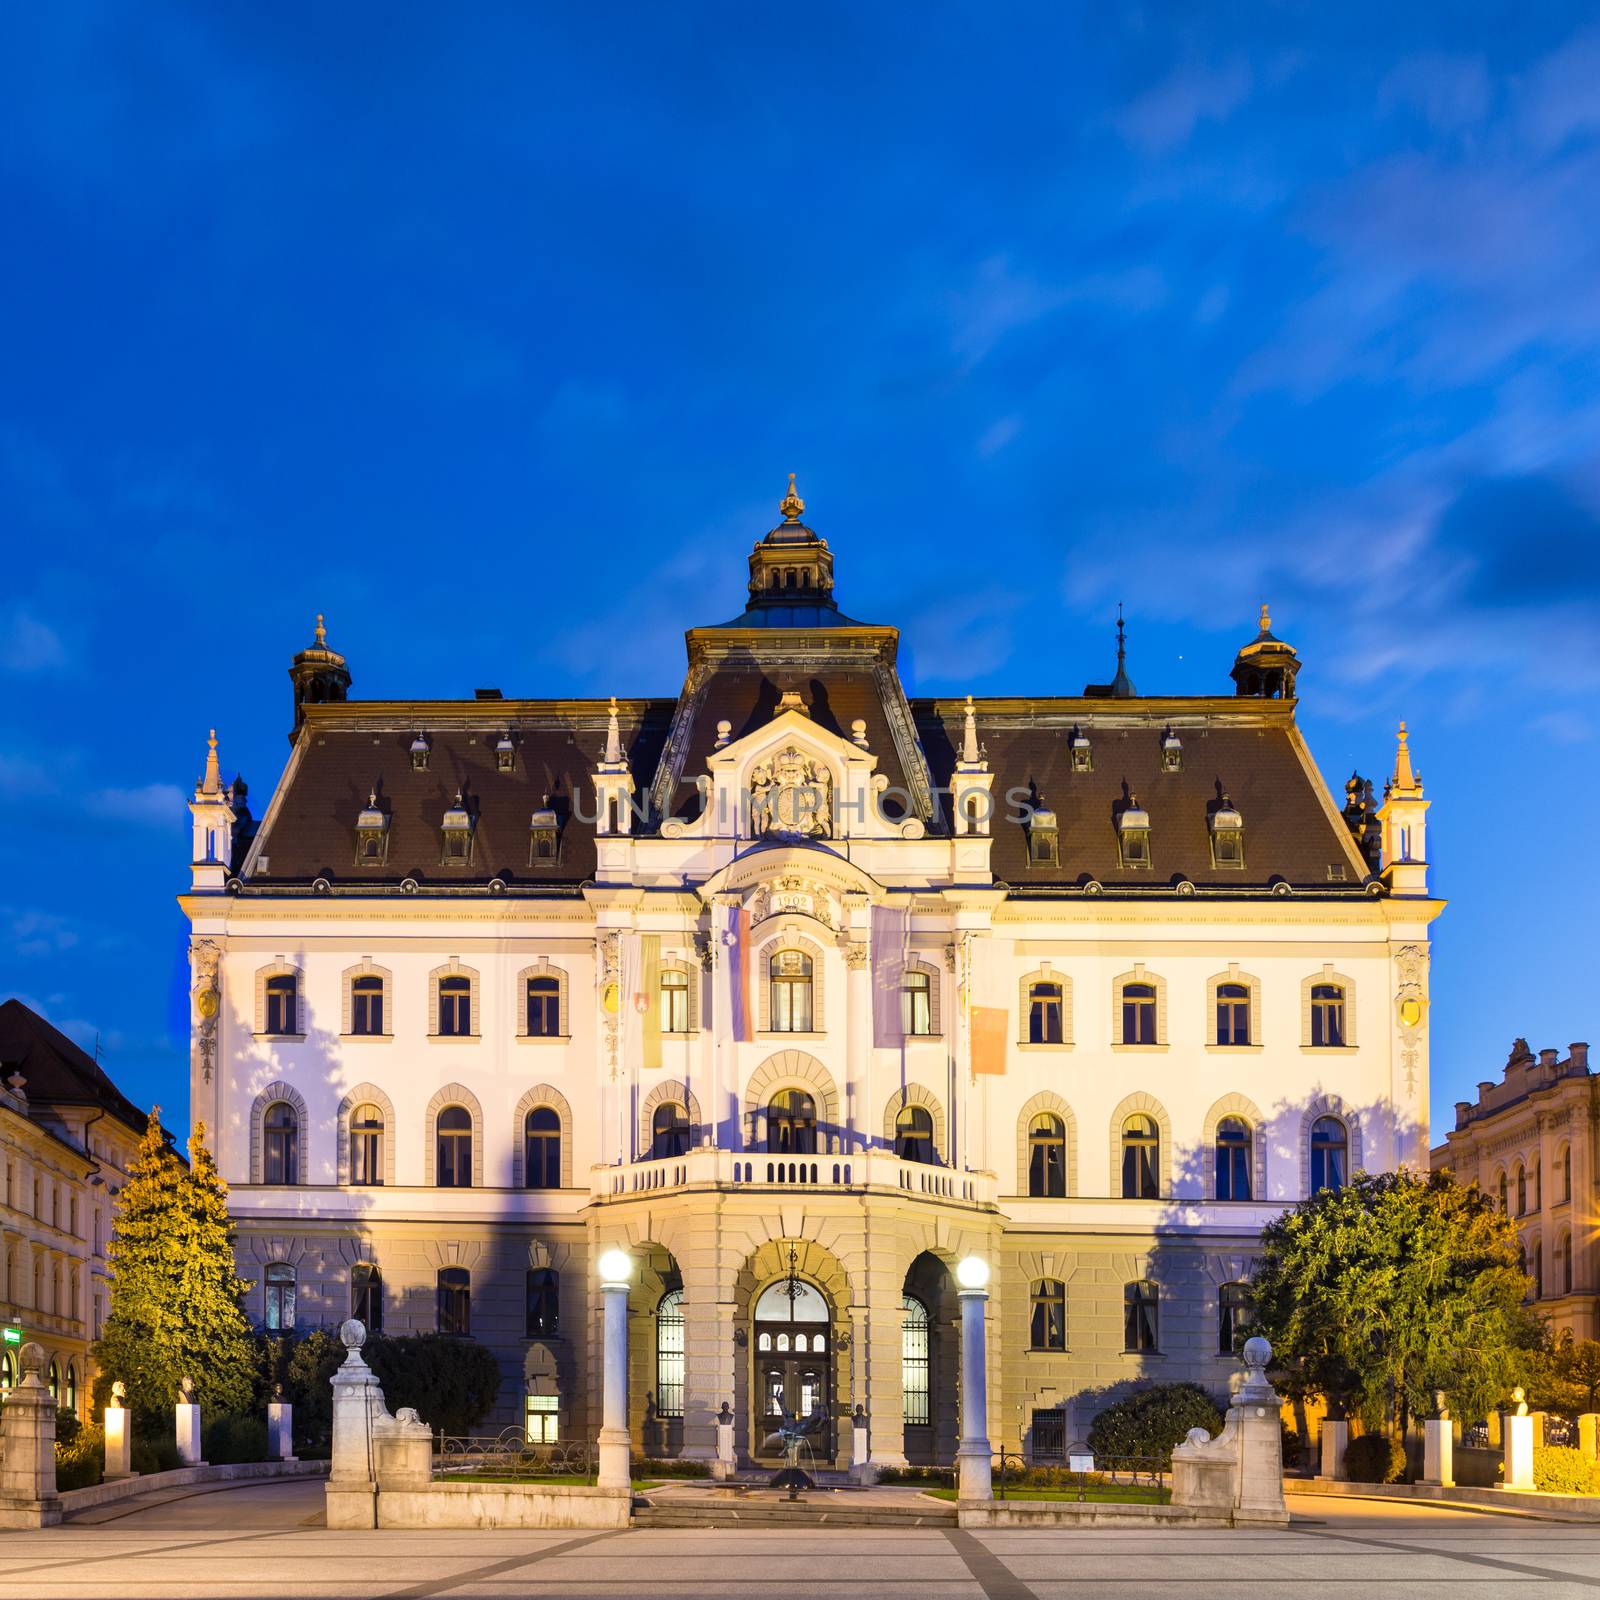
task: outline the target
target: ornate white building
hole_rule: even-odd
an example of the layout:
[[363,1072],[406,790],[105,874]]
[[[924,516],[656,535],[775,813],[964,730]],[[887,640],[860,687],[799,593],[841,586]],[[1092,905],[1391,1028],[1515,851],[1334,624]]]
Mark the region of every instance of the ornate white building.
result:
[[971,1251],[992,1261],[990,1425],[997,1442],[1048,1459],[1085,1430],[1094,1410],[1136,1380],[1189,1378],[1223,1388],[1260,1226],[1316,1185],[1426,1160],[1428,897],[1423,798],[1404,743],[1381,810],[1356,778],[1341,814],[1295,725],[1297,657],[1266,626],[1239,654],[1227,696],[1140,697],[1119,660],[1115,681],[1065,698],[908,701],[896,671],[897,629],[852,622],[833,603],[833,552],[808,528],[791,481],[781,523],[753,547],[746,612],[688,633],[688,675],[677,699],[349,702],[350,671],[322,634],[295,658],[293,751],[259,827],[211,757],[194,801],[192,1115],[214,1127],[258,1320],[329,1325],[353,1313],[390,1331],[468,1328],[502,1359],[500,1415],[542,1437],[591,1435],[598,1415],[598,1252],[618,1242],[633,1252],[631,1419],[641,1449],[710,1457],[721,1405],[733,1407],[740,1451],[759,1458],[775,1411],[829,1403],[846,1458],[850,1412],[864,1406],[878,1463],[951,1458],[956,1439],[959,1320],[950,1264]]

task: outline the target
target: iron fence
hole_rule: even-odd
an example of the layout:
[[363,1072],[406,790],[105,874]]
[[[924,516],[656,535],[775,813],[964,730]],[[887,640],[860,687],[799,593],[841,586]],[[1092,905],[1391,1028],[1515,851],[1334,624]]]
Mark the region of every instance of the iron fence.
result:
[[586,1442],[530,1442],[522,1430],[512,1426],[496,1436],[446,1436],[435,1440],[432,1472],[436,1478],[463,1477],[514,1480],[566,1477],[587,1477],[595,1471],[594,1449]]

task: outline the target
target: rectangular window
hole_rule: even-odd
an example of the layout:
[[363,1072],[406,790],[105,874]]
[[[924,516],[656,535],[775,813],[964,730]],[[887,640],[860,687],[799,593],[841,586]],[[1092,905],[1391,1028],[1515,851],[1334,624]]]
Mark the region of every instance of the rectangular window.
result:
[[444,1036],[468,1036],[471,1032],[471,993],[470,980],[450,978],[442,980],[439,985],[439,1035]]
[[443,1334],[469,1336],[471,1332],[470,1300],[471,1301],[469,1270],[458,1268],[439,1269],[437,1277],[437,1331]]
[[931,1034],[931,984],[929,975],[922,973],[907,973],[901,990],[902,1032],[908,1036],[925,1036]]
[[383,980],[375,978],[358,978],[352,982],[352,1034],[360,1036],[380,1036],[384,1030]]
[[1311,1007],[1311,1042],[1314,1047],[1342,1047],[1345,1042],[1344,1009],[1344,991],[1336,985],[1317,985],[1312,988]]
[[1155,1352],[1158,1348],[1158,1286],[1148,1282],[1134,1282],[1125,1287],[1125,1352]]
[[1124,1044],[1152,1045],[1157,1043],[1157,1016],[1155,995],[1146,985],[1129,985],[1125,987],[1122,1007]]
[[296,1031],[296,982],[293,977],[280,975],[266,980],[264,1030],[269,1035],[293,1035]]
[[666,972],[661,977],[661,1029],[663,1033],[684,1034],[689,1033],[689,982],[687,974],[679,972]]
[[1062,1462],[1066,1455],[1065,1410],[1058,1408],[1034,1409],[1032,1415],[1031,1460],[1036,1463]]
[[555,978],[538,977],[527,980],[527,1034],[531,1037],[560,1037],[559,981]]
[[1054,983],[1039,983],[1032,986],[1029,992],[1029,1043],[1059,1044],[1063,1042],[1064,1033],[1063,1020],[1064,1011],[1062,986]]
[[528,1444],[541,1445],[556,1444],[559,1439],[559,1398],[555,1396],[528,1395],[526,1399],[526,1436]]

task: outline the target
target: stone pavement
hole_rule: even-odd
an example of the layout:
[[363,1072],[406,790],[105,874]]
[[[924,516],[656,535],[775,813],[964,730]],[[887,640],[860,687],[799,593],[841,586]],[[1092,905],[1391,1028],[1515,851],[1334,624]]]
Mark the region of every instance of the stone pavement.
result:
[[1363,1600],[1512,1593],[1552,1600],[1600,1594],[1600,1529],[1509,1516],[1326,1498],[1296,1499],[1293,1525],[1284,1532],[1129,1530],[967,1532],[939,1529],[657,1530],[621,1533],[431,1532],[331,1532],[320,1526],[321,1484],[294,1482],[156,1495],[145,1505],[102,1508],[118,1517],[35,1532],[0,1533],[0,1600],[419,1600],[527,1596],[546,1600],[771,1595],[783,1600],[831,1600],[880,1595],[902,1600],[1057,1600],[1169,1592],[1186,1600],[1324,1600],[1343,1593]]

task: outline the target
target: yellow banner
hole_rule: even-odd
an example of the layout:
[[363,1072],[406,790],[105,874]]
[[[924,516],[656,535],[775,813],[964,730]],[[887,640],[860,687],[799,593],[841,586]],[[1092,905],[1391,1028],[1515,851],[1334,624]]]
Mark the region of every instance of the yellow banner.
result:
[[658,1069],[662,1066],[660,988],[660,936],[644,935],[641,939],[641,972],[643,1032],[642,1037],[642,1065],[645,1070]]

